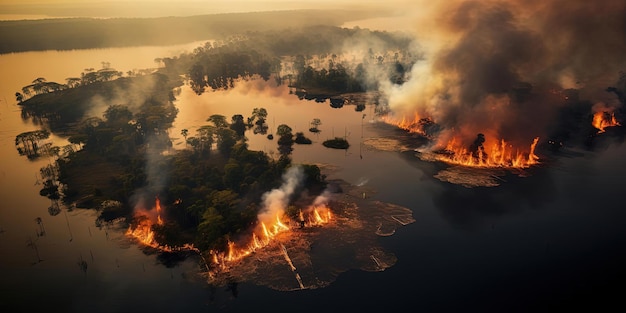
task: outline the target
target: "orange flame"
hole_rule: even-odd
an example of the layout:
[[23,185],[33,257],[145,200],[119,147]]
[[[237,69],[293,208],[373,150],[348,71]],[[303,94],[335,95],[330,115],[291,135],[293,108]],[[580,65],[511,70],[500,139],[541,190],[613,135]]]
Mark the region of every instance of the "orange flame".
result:
[[443,153],[437,154],[437,159],[448,163],[474,167],[496,167],[519,168],[526,168],[539,163],[539,157],[534,153],[539,139],[537,136],[531,144],[528,152],[521,152],[513,147],[504,140],[500,140],[498,144],[493,144],[489,153],[479,148],[475,153],[466,148],[459,146],[454,138],[449,141]]
[[613,112],[598,111],[594,114],[592,122],[593,127],[597,128],[598,130],[597,134],[605,132],[607,127],[620,126],[622,125],[617,121]]
[[155,248],[158,248],[159,246],[158,242],[154,238],[154,233],[152,229],[153,224],[149,217],[146,213],[142,212],[138,212],[134,217],[135,221],[139,221],[139,222],[134,229],[131,225],[125,234],[138,240],[141,244]]
[[330,222],[332,214],[329,208],[324,206],[310,208],[304,212],[300,209],[299,216],[300,221],[292,221],[285,215],[281,215],[277,214],[275,220],[269,223],[260,221],[247,244],[239,246],[233,241],[228,241],[228,251],[223,253],[211,251],[213,263],[224,266],[226,262],[230,262],[239,260],[268,245],[280,234],[289,234],[292,228],[287,225],[297,224],[304,226],[313,226],[325,224]]
[[[518,168],[526,168],[539,163],[539,157],[534,153],[539,139],[537,136],[533,141],[528,152],[520,151],[502,139],[498,140],[496,144],[493,144],[490,150],[482,149],[473,152],[459,144],[455,137],[447,142],[445,149],[441,150],[436,155],[436,159],[442,161],[453,164],[474,167],[495,167]],[[416,112],[412,120],[403,117],[400,121],[388,116],[383,116],[382,119],[386,123],[394,125],[406,131],[419,134],[429,138],[425,128],[434,123],[431,118],[422,118]]]
[[388,124],[394,125],[401,129],[411,133],[415,133],[424,136],[429,137],[424,128],[424,126],[428,123],[432,121],[428,118],[421,118],[419,114],[415,111],[413,119],[408,118],[404,115],[401,120],[396,119],[391,116],[385,115],[381,117],[382,121]]
[[[153,215],[148,214],[150,211],[140,210],[135,213],[134,220],[139,222],[134,228],[131,224],[126,232],[127,236],[134,238],[143,245],[156,249],[169,252],[187,250],[199,251],[193,245],[189,244],[174,247],[161,244],[155,239],[155,234],[152,228],[154,224]],[[161,212],[162,210],[159,197],[157,197],[155,202],[156,220],[156,225],[163,225],[164,222],[161,216]]]

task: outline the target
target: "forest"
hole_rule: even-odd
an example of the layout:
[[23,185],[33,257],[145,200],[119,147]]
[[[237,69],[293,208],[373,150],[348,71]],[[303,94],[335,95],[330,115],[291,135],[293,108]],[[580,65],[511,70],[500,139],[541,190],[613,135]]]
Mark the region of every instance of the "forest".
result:
[[[364,87],[367,82],[365,70],[384,71],[392,83],[402,83],[403,68],[409,68],[416,58],[403,52],[410,42],[401,35],[357,29],[344,29],[337,27],[304,27],[279,38],[271,31],[232,37],[226,40],[206,44],[176,57],[159,59],[162,66],[153,71],[121,73],[104,62],[99,70],[87,69],[79,75],[67,78],[65,83],[48,82],[45,78],[39,77],[16,93],[24,118],[32,119],[47,129],[34,133],[24,133],[16,136],[16,147],[20,153],[32,159],[49,158],[57,162],[41,171],[44,182],[41,194],[55,201],[50,212],[58,212],[58,200],[67,205],[98,209],[101,222],[124,218],[132,225],[142,222],[133,214],[139,196],[151,204],[156,197],[167,206],[166,223],[152,226],[157,242],[175,247],[189,242],[202,251],[226,249],[229,239],[246,232],[257,221],[262,195],[281,184],[281,178],[289,167],[301,167],[305,178],[301,190],[312,197],[323,192],[327,183],[319,167],[311,164],[293,164],[290,157],[294,144],[311,144],[301,131],[293,135],[293,129],[284,123],[276,128],[279,156],[272,157],[261,151],[248,150],[245,134],[248,129],[264,134],[267,130],[267,110],[261,107],[229,117],[217,114],[206,117],[206,124],[191,134],[186,128],[180,133],[185,139],[185,149],[172,154],[161,154],[173,145],[167,132],[178,113],[173,103],[180,87],[186,80],[198,95],[208,90],[218,91],[231,88],[240,81],[252,79],[274,80],[300,89],[319,88],[333,94],[366,89],[362,87],[350,89],[347,82]],[[336,42],[373,38],[384,43],[376,50],[369,49],[360,58],[344,56]],[[55,148],[45,142],[51,132],[68,137],[69,145]],[[350,144],[336,137],[328,146],[345,150]],[[93,100],[94,95],[109,105],[99,113]],[[314,120],[310,132],[315,132],[321,121]],[[315,80],[308,76],[310,72],[315,72]]]
[[62,18],[35,20],[0,21],[0,54],[27,51],[85,49],[152,45],[171,45],[203,40],[218,40],[252,31],[266,31],[316,25],[327,25],[338,26],[348,21],[385,14],[381,12],[333,10],[293,10],[291,11],[279,11],[213,14],[181,17],[137,18],[116,18],[106,19],[84,18]]

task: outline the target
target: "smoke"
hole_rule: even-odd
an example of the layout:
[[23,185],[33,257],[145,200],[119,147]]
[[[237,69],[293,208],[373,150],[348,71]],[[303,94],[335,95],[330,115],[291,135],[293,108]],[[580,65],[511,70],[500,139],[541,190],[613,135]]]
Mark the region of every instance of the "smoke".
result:
[[331,197],[331,192],[328,190],[324,190],[322,193],[315,198],[311,206],[309,207],[313,207],[313,208],[326,205],[329,201]]
[[263,207],[258,217],[260,221],[266,221],[275,220],[277,215],[280,217],[289,203],[291,197],[303,180],[304,176],[303,169],[299,166],[292,166],[282,175],[283,184],[278,188],[265,193],[262,197]]
[[412,67],[408,81],[401,85],[382,82],[382,92],[387,95],[390,109],[395,114],[411,116],[415,113],[432,118],[446,130],[440,136],[440,142],[453,136],[469,144],[479,133],[484,133],[488,140],[501,138],[511,142],[529,144],[534,137],[546,135],[560,108],[567,105],[563,91],[572,88],[578,89],[580,98],[614,107],[619,105],[615,95],[605,92],[617,79],[619,71],[626,69],[626,59],[622,56],[626,48],[626,1],[536,1],[509,0],[505,1],[447,1],[418,8],[420,12],[415,21],[413,32],[423,58]]
[[168,178],[168,169],[166,159],[163,153],[163,149],[162,140],[154,135],[149,135],[147,138],[145,160],[146,185],[136,190],[131,198],[131,202],[136,209],[148,209],[153,207],[153,201],[165,188]]
[[106,94],[96,94],[90,98],[90,110],[84,114],[88,117],[95,116],[102,116],[108,107],[112,105],[122,104],[128,107],[131,112],[135,113],[139,110],[139,106],[149,99],[157,86],[156,78],[152,75],[145,75],[140,77],[128,78],[122,78],[111,84],[114,84],[111,93],[107,92]]

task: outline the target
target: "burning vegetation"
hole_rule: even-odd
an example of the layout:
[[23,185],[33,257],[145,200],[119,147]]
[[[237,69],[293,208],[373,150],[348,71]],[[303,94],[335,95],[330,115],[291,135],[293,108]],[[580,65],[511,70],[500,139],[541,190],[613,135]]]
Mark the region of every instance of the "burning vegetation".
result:
[[485,147],[486,138],[484,134],[478,134],[477,138],[468,148],[458,145],[455,139],[450,140],[444,150],[437,151],[438,160],[453,164],[471,167],[485,167],[490,168],[494,167],[507,168],[527,168],[534,165],[539,164],[539,157],[534,153],[539,140],[538,136],[535,138],[527,151],[520,151],[502,139],[493,143],[490,147]]
[[313,206],[303,210],[299,209],[298,219],[294,220],[285,214],[282,215],[276,214],[275,219],[267,221],[260,220],[247,243],[238,244],[232,241],[228,241],[228,250],[224,252],[216,251],[210,251],[211,259],[213,264],[221,268],[226,267],[229,262],[237,261],[252,254],[259,249],[266,247],[275,240],[277,236],[281,235],[288,236],[296,228],[320,226],[331,222],[332,216],[330,209],[323,204],[322,206]]
[[598,133],[604,133],[608,127],[621,126],[621,124],[617,121],[613,112],[599,111],[593,115],[593,119],[592,124],[597,130],[598,128]]
[[[394,235],[396,228],[415,222],[411,210],[397,205],[364,199],[361,195],[372,191],[363,187],[350,185],[342,181],[335,181],[331,183],[342,189],[341,197],[333,197],[323,194],[315,198],[310,205],[290,205],[284,208],[283,215],[266,212],[259,214],[257,226],[252,233],[235,242],[229,242],[229,249],[223,252],[211,253],[210,268],[206,274],[209,282],[219,285],[235,280],[239,282],[249,281],[275,289],[287,291],[292,290],[313,289],[326,286],[336,279],[339,274],[350,269],[359,269],[367,271],[382,271],[394,265],[397,259],[392,253],[387,252],[380,246],[377,237]],[[272,193],[278,195],[276,188]]]
[[185,244],[181,246],[172,246],[158,242],[155,233],[154,226],[164,226],[164,221],[162,217],[162,209],[160,199],[156,196],[154,208],[148,210],[141,208],[136,209],[133,221],[126,232],[126,235],[136,240],[143,245],[164,252],[187,251],[199,251],[191,244]]
[[[536,2],[505,0],[501,1],[452,1],[432,6],[428,16],[440,17],[434,25],[432,19],[416,20],[416,30],[427,28],[430,34],[422,34],[421,46],[422,58],[413,64],[407,80],[398,85],[381,84],[387,108],[383,121],[411,133],[420,135],[432,141],[419,149],[436,155],[428,158],[466,167],[489,168],[530,168],[550,157],[540,149],[544,144],[553,150],[580,145],[590,148],[596,134],[605,133],[607,128],[619,126],[626,96],[626,76],[623,71],[626,66],[622,53],[625,46],[623,41],[625,4],[616,2],[606,3],[581,2],[574,5],[566,1]],[[617,72],[620,76],[613,86],[606,85]],[[607,109],[597,110],[593,104],[602,102]],[[592,123],[586,118],[593,116]]]
[[[446,142],[444,148],[436,148],[432,149],[434,159],[440,161],[455,165],[459,165],[468,167],[489,168],[527,168],[539,163],[539,157],[535,152],[537,146],[539,141],[539,137],[534,138],[532,142],[527,149],[521,149],[502,139],[488,139],[485,134],[479,133],[470,145],[463,145],[461,140],[454,137]],[[414,133],[432,140],[437,140],[437,136],[441,130],[440,126],[435,123],[431,118],[422,118],[416,113],[413,119],[408,119],[404,117],[401,119],[395,119],[384,115],[382,119],[385,123],[393,125],[410,133]]]
[[226,251],[210,250],[209,253],[213,266],[219,268],[225,268],[229,262],[237,261],[270,244],[280,235],[288,235],[292,229],[322,225],[330,222],[332,215],[327,205],[328,201],[328,193],[323,193],[317,196],[309,206],[303,209],[290,205],[305,177],[301,166],[291,166],[283,175],[283,181],[281,186],[267,192],[262,196],[263,206],[257,217],[256,225],[250,234],[242,239],[235,241],[228,238]]

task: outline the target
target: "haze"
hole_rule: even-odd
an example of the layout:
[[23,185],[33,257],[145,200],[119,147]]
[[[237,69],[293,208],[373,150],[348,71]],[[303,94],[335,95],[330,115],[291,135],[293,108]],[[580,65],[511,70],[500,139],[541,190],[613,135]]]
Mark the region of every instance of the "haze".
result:
[[9,0],[1,0],[0,5],[0,20],[30,18],[61,17],[96,17],[100,18],[121,17],[144,17],[183,16],[222,13],[305,9],[348,9],[382,8],[389,9],[394,7],[401,8],[413,2],[403,0],[387,1],[383,4],[379,1],[368,0],[360,1],[351,0],[345,1],[320,0],[316,1],[309,0],[301,1],[279,1],[236,0],[232,1],[222,0],[199,1],[201,0],[169,1],[133,0],[129,1],[103,0],[89,0],[85,1],[73,0],[27,0],[23,1]]

